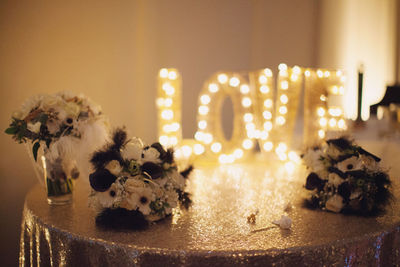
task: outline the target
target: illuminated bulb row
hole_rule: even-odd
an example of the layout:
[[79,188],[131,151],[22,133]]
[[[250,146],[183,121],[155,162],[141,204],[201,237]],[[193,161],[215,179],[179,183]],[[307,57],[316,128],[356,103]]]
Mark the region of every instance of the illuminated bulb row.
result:
[[[248,130],[248,138],[255,138],[261,140],[262,149],[266,151],[271,151],[273,147],[273,143],[270,141],[268,141],[269,133],[272,129],[272,119],[273,115],[272,114],[273,108],[272,91],[271,86],[273,81],[272,79],[273,75],[272,71],[268,67],[258,73],[258,84],[257,84],[259,92],[257,95],[261,98],[261,102],[263,103],[262,113],[262,117],[263,125],[262,123],[261,128],[250,132]],[[281,69],[283,71],[287,70],[287,65],[286,68],[282,64]]]
[[174,113],[176,102],[175,104],[173,99],[177,97],[177,89],[174,85],[178,77],[178,73],[174,70],[164,68],[159,71],[159,76],[161,80],[161,89],[159,92],[159,96],[157,99],[156,103],[160,113],[160,134],[159,141],[162,145],[167,146],[176,146],[178,142],[178,131],[182,128],[178,121],[177,114]]
[[173,146],[177,145],[178,141],[178,138],[176,136],[172,136],[162,135],[159,138],[159,142],[164,146]]
[[332,94],[337,95],[344,95],[345,91],[344,90],[344,86],[332,86],[331,89]]
[[[335,72],[333,72],[326,70],[318,69],[316,73],[319,79],[320,78],[328,78],[332,77],[339,78],[341,82],[345,82],[346,81],[346,77],[343,75],[342,71],[339,70]],[[307,77],[311,75],[310,71],[308,70],[304,72]]]
[[190,158],[193,154],[196,155],[200,155],[204,153],[205,149],[203,145],[197,143],[191,146],[187,145],[185,145],[178,147],[174,152],[174,156],[178,159],[186,159]]
[[159,75],[160,77],[165,79],[166,78],[170,79],[171,80],[176,80],[178,76],[177,72],[173,70],[169,71],[167,70],[169,69],[163,68],[162,68],[159,73]]
[[[281,81],[280,80],[280,84],[278,92],[282,92],[281,93],[278,97],[278,102],[279,104],[277,110],[277,115],[275,121],[277,125],[281,126],[285,124],[286,122],[286,118],[285,118],[288,111],[287,106],[285,105],[287,105],[289,101],[288,96],[286,92],[289,88],[289,82],[285,79]],[[301,68],[297,66],[296,66],[292,68],[292,73],[290,78],[292,82],[293,82],[297,81],[299,76],[301,73]],[[288,76],[288,73],[286,64],[281,63],[278,67],[280,76]]]
[[298,66],[294,66],[292,69],[292,73],[290,78],[292,82],[296,82],[298,80],[299,76],[301,73],[301,68]]
[[167,133],[176,132],[180,129],[180,124],[176,122],[175,122],[171,124],[165,124],[163,127],[163,131]]
[[283,161],[287,160],[288,156],[286,152],[287,152],[287,145],[285,143],[281,142],[282,143],[279,143],[275,149],[276,154],[277,154],[279,159],[282,161]]
[[243,157],[244,153],[242,149],[238,148],[237,150],[236,148],[232,154],[223,154],[219,155],[218,159],[221,164],[227,164],[235,162],[236,159],[239,159]]

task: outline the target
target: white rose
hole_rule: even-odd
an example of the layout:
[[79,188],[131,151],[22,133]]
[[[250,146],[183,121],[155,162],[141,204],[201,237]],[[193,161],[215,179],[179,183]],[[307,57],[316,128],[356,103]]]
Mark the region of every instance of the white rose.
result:
[[60,105],[61,101],[62,101],[60,97],[59,96],[51,95],[44,95],[44,96],[41,103],[41,108],[46,110],[47,109],[50,107],[56,106]]
[[23,112],[19,111],[15,111],[14,113],[13,111],[12,118],[13,118],[21,120],[24,119],[24,115]]
[[160,154],[157,149],[151,147],[143,151],[143,160],[144,162],[148,161],[156,163],[162,162],[161,161],[159,158]]
[[292,222],[291,218],[287,216],[283,215],[282,215],[280,219],[280,220],[273,221],[272,223],[277,225],[282,229],[286,229],[286,230],[291,228]]
[[117,160],[113,160],[109,162],[108,162],[106,166],[104,167],[109,171],[111,171],[109,172],[113,174],[113,175],[118,176],[122,170],[122,167]]
[[375,161],[375,159],[369,156],[365,155],[361,155],[361,159],[363,163],[363,164],[368,170],[375,171],[379,171],[380,169],[379,162]]
[[343,202],[343,198],[339,195],[336,194],[327,200],[327,201],[325,205],[326,209],[337,213],[340,212],[344,205]]
[[31,132],[35,133],[39,133],[41,124],[40,122],[36,122],[35,124],[29,123],[28,122],[27,127]]
[[157,198],[161,198],[164,194],[164,192],[160,187],[156,187],[154,190],[155,195]]
[[60,130],[60,126],[58,122],[59,121],[52,120],[48,120],[46,125],[50,134],[55,134]]
[[337,187],[343,182],[343,180],[340,176],[335,173],[329,173],[328,178],[329,183],[333,184],[336,188]]
[[68,116],[75,117],[77,117],[79,115],[80,111],[80,106],[73,102],[67,102],[64,107],[65,111],[66,112]]
[[142,180],[135,178],[130,178],[126,180],[125,185],[125,190],[128,192],[135,192],[138,188],[142,188],[146,186],[146,185]]
[[336,159],[341,155],[341,151],[333,145],[328,145],[327,149],[326,150],[326,154],[331,157],[331,158]]
[[308,149],[303,158],[304,163],[309,167],[313,169],[318,168],[324,168],[323,163],[320,159],[323,154],[321,150]]
[[57,113],[57,116],[58,120],[63,121],[66,119],[67,115],[66,111],[60,108],[61,107],[57,107],[53,110]]
[[121,207],[126,209],[129,210],[136,210],[138,207],[139,198],[138,198],[137,194],[133,193],[131,193],[127,195],[127,196],[123,202],[122,204],[121,202]]
[[169,177],[170,176],[173,182],[176,187],[181,188],[183,188],[185,184],[185,179],[178,171],[174,170],[170,173]]
[[131,140],[124,148],[121,152],[123,158],[128,159],[140,160],[142,152],[143,148],[143,144],[142,144],[136,141],[138,140],[133,141]]

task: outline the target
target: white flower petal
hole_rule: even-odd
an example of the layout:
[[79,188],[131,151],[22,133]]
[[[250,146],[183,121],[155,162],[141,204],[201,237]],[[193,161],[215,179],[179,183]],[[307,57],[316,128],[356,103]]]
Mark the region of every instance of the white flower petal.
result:
[[292,222],[291,218],[285,215],[282,215],[280,219],[280,220],[273,221],[272,223],[277,225],[282,229],[290,229],[292,224]]
[[142,152],[142,145],[139,144],[134,142],[129,142],[124,148],[121,152],[123,158],[126,159],[131,159],[138,160],[141,158]]
[[336,213],[340,212],[344,205],[343,202],[343,198],[339,195],[336,194],[332,196],[332,197],[328,199],[325,205],[326,209]]
[[143,160],[144,162],[148,161],[156,163],[160,163],[162,161],[159,158],[160,154],[157,149],[156,149],[152,147],[149,148],[144,150],[143,153]]
[[31,132],[38,133],[39,133],[41,124],[40,122],[36,122],[35,124],[29,123],[28,122],[27,127]]
[[353,156],[349,158],[338,163],[337,163],[336,167],[341,171],[344,172],[357,170],[361,170],[363,166],[362,161],[361,159],[355,156]]
[[105,167],[109,172],[110,170],[110,173],[116,176],[118,176],[122,170],[122,167],[117,160],[113,160],[109,162],[108,162]]

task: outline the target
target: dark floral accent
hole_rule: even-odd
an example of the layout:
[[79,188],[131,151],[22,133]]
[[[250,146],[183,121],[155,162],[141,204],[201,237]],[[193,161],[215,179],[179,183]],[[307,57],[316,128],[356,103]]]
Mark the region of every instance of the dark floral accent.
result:
[[316,188],[318,188],[318,190],[321,190],[323,187],[325,183],[316,173],[310,173],[307,178],[306,186],[305,186],[307,190],[312,190]]
[[340,195],[347,201],[349,198],[351,194],[352,188],[348,182],[344,182],[338,186],[338,191],[339,195]]
[[347,178],[347,173],[344,173],[337,168],[332,166],[331,166],[329,167],[328,168],[328,172],[337,174],[337,175],[343,179]]
[[124,128],[118,128],[114,131],[113,135],[113,139],[112,137],[113,142],[109,148],[109,149],[118,151],[126,144],[127,140],[127,134]]
[[189,167],[179,173],[185,178],[188,178],[190,174],[193,170],[193,166],[191,164]]
[[358,154],[359,153],[363,155],[365,155],[373,158],[376,162],[380,162],[381,160],[380,158],[369,152],[360,147],[357,147]]
[[142,172],[144,172],[151,176],[152,179],[156,179],[162,177],[163,175],[163,168],[157,164],[156,164],[152,162],[145,162],[141,167]]
[[93,153],[90,161],[95,168],[97,169],[104,168],[107,163],[113,160],[117,160],[122,166],[123,164],[123,160],[119,151],[114,149],[112,150],[100,150]]
[[187,192],[180,190],[178,190],[179,200],[182,206],[187,209],[189,208],[192,202],[191,197],[190,199],[191,195],[191,194]]
[[123,230],[142,230],[147,228],[149,224],[141,212],[135,210],[131,211],[121,208],[115,209],[104,209],[96,218],[96,224],[100,227],[116,229]]
[[327,140],[326,143],[330,145],[333,145],[341,150],[351,149],[352,148],[352,144],[351,141],[344,137],[342,137],[340,138]]
[[346,154],[344,155],[340,155],[336,161],[334,161],[334,163],[338,163],[343,161],[354,156],[353,154]]
[[114,183],[117,177],[113,175],[106,169],[98,169],[93,173],[89,175],[90,184],[93,189],[100,192],[103,192],[109,189],[112,184],[113,183]]

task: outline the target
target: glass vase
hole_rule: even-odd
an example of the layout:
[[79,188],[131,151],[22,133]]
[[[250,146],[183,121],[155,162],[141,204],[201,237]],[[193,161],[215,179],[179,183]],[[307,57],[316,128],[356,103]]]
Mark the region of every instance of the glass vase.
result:
[[36,175],[43,186],[44,184],[47,200],[50,205],[63,205],[71,203],[74,189],[74,180],[79,177],[79,172],[74,160],[64,158],[61,156],[55,156],[50,152],[48,148],[39,148],[36,161],[32,154],[32,145],[28,145],[28,152],[31,157]]

